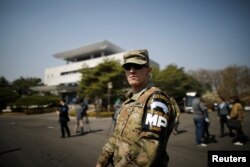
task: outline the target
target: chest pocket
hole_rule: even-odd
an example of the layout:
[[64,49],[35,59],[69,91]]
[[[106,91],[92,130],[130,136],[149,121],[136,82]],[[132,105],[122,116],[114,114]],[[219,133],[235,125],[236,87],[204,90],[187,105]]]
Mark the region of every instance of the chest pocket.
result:
[[130,106],[124,111],[122,111],[124,117],[126,114],[126,119],[123,120],[123,123],[121,131],[121,136],[127,140],[128,141],[132,142],[137,139],[141,131],[142,126],[141,126],[143,114],[143,105],[139,102],[135,102],[128,105]]
[[138,129],[138,128],[140,129],[141,127],[143,114],[144,110],[143,111],[143,106],[140,102],[136,102],[130,107],[133,107],[133,111],[132,111],[130,116],[128,120],[128,124],[134,124],[135,127],[134,128]]

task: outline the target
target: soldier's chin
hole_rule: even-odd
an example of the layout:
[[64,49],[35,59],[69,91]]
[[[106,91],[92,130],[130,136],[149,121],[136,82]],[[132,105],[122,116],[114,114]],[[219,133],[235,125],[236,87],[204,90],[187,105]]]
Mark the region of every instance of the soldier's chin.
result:
[[140,87],[140,84],[137,82],[130,82],[130,85],[133,87]]

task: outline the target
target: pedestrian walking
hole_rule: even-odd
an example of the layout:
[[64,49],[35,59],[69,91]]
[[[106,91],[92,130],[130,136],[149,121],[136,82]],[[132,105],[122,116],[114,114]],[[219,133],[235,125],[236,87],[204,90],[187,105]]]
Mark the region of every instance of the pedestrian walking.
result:
[[203,138],[205,141],[209,141],[210,137],[211,138],[213,137],[211,136],[209,131],[210,123],[209,115],[207,105],[204,99],[202,99],[202,101],[205,107],[204,114],[204,129]]
[[60,101],[60,105],[58,113],[59,113],[59,120],[61,132],[61,138],[65,138],[65,130],[66,132],[68,137],[70,137],[70,131],[68,125],[68,123],[70,120],[68,113],[68,105],[66,104],[64,99],[61,99]]
[[[237,134],[236,138],[232,141],[234,141],[234,145],[243,146],[246,136],[244,134],[242,126],[243,125],[244,115],[244,111],[239,99],[237,96],[232,96],[231,99],[232,105],[233,103],[232,109],[230,113],[230,117],[228,121],[228,126],[233,129],[236,130]],[[229,124],[232,123],[231,125]],[[231,126],[232,125],[234,126]]]
[[[225,100],[224,97],[220,96],[219,99],[218,113],[220,121],[220,136],[218,137],[224,137],[225,135],[225,126],[227,122],[230,112],[230,109],[228,104]],[[229,130],[230,134],[232,134],[232,130],[230,128]]]
[[85,102],[81,103],[80,100],[78,100],[76,106],[75,105],[76,111],[76,124],[75,133],[80,133],[82,136],[84,133],[84,118],[86,115],[87,106],[86,105],[88,104],[83,103]]

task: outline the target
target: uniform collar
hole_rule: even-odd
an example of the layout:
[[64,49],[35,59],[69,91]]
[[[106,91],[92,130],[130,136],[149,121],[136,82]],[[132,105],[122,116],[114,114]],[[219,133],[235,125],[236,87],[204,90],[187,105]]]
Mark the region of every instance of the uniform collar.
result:
[[148,82],[144,88],[139,92],[132,95],[133,96],[126,101],[127,102],[128,102],[132,100],[133,101],[134,101],[138,100],[141,95],[147,90],[152,87],[153,87],[153,83],[151,82],[152,81]]

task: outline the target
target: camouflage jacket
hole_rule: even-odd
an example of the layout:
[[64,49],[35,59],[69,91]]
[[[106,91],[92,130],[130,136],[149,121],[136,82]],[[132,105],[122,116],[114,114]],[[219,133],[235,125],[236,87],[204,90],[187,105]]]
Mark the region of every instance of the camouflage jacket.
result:
[[173,110],[168,96],[158,89],[154,87],[153,88],[150,82],[145,89],[129,98],[122,104],[117,120],[116,128],[112,136],[104,147],[102,153],[98,159],[98,163],[103,166],[107,165],[111,158],[114,166],[121,167],[165,167],[168,163],[168,156],[166,150],[167,141],[172,131],[174,125],[176,114]]

